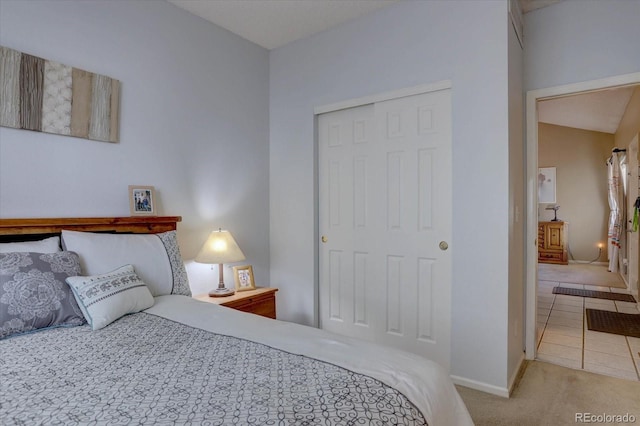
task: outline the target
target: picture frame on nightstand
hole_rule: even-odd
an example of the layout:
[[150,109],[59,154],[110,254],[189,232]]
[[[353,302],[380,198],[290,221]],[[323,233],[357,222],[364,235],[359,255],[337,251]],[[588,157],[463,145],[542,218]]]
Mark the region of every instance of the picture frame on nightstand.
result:
[[251,265],[246,265],[244,266],[237,266],[233,267],[235,282],[235,290],[238,292],[256,289],[252,267]]

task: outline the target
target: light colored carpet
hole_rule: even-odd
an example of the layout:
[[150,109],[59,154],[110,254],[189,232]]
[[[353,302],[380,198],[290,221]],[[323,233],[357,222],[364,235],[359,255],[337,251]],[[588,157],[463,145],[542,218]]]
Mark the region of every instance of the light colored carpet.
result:
[[552,281],[562,283],[582,284],[596,286],[626,288],[625,284],[619,273],[608,272],[607,267],[602,265],[582,264],[576,264],[562,265],[538,263],[538,279],[542,281]]
[[635,424],[640,424],[640,383],[567,368],[538,361],[529,361],[526,366],[524,373],[509,399],[459,386],[457,388],[469,411],[476,426],[490,425],[494,426],[509,425],[529,426],[546,425],[576,425],[576,413],[590,413],[596,415],[622,415],[627,414],[635,416]]

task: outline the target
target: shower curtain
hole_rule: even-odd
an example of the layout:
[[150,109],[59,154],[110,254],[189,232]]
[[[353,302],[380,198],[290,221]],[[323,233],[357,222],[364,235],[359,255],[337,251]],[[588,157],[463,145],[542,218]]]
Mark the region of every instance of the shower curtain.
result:
[[624,212],[624,175],[621,169],[621,162],[624,158],[619,158],[618,153],[614,152],[607,162],[608,172],[608,186],[610,213],[608,231],[608,253],[609,263],[608,270],[611,272],[619,272],[622,261],[620,257],[621,242],[623,234]]

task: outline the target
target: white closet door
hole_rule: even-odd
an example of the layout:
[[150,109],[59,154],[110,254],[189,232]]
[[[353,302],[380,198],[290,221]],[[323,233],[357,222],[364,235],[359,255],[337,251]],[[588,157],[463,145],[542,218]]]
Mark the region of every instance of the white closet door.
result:
[[320,302],[320,326],[329,331],[395,346],[433,359],[448,370],[450,363],[451,296],[451,217],[452,213],[451,142],[451,90],[431,92],[323,114],[318,119],[319,162]]

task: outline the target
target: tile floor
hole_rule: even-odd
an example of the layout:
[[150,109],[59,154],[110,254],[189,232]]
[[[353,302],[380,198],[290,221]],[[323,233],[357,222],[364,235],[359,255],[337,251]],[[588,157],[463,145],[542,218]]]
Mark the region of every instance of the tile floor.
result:
[[624,289],[565,283],[550,281],[539,281],[538,292],[537,332],[538,336],[538,359],[555,364],[635,381],[640,381],[640,338],[597,332],[588,330],[585,313],[585,308],[615,311],[623,313],[640,314],[635,303],[552,294],[553,287],[558,286],[600,291],[627,293]]

